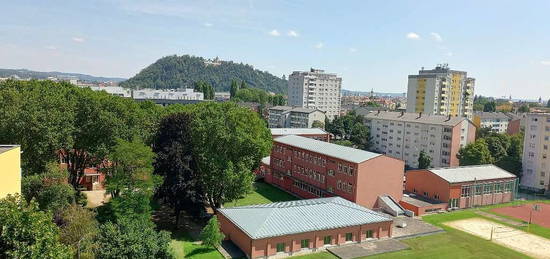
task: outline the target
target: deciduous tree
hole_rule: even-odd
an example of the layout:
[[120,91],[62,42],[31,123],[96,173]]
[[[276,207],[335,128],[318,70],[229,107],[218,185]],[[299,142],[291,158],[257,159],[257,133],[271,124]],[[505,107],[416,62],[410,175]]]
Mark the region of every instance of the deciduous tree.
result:
[[224,234],[220,232],[220,227],[216,216],[213,216],[208,222],[207,224],[202,230],[200,234],[200,238],[202,242],[202,244],[208,247],[217,247],[220,245],[224,238]]
[[418,169],[426,169],[431,167],[432,158],[425,152],[422,150],[419,155],[418,162]]
[[459,150],[457,157],[461,166],[471,165],[475,165],[490,164],[494,162],[488,147],[484,139],[480,139],[476,141],[467,145]]

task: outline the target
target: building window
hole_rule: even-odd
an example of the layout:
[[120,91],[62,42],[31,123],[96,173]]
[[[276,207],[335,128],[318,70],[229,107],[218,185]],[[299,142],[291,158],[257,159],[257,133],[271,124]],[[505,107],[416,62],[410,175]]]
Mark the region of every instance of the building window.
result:
[[331,243],[332,237],[330,236],[326,236],[322,239],[324,240],[324,245],[330,245]]
[[276,246],[276,251],[279,252],[284,252],[285,250],[285,244],[283,243],[277,243]]
[[367,230],[366,233],[366,238],[373,238],[373,230]]
[[304,239],[306,240],[301,240],[301,247],[302,249],[307,248],[309,248],[309,239]]
[[353,241],[353,234],[351,233],[346,233],[345,236],[345,240],[346,242],[351,241]]
[[330,169],[328,171],[328,175],[330,176],[334,176],[334,170]]
[[482,193],[482,185],[476,185],[475,188],[475,195],[481,195]]

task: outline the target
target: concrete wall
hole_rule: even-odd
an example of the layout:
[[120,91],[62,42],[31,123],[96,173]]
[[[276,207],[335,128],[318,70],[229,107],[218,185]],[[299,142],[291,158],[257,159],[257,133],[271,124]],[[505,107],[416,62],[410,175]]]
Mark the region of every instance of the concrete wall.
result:
[[9,194],[14,194],[18,193],[21,194],[21,157],[20,159],[21,150],[19,146],[13,148],[0,154],[0,198],[4,198]]

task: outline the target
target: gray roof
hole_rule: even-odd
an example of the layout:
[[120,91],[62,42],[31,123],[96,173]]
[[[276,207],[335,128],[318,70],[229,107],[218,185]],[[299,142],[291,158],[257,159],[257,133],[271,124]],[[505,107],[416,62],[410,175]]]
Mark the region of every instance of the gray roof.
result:
[[382,155],[380,154],[366,151],[343,146],[313,139],[294,135],[286,135],[274,139],[275,142],[281,143],[289,145],[303,149],[333,157],[354,163],[359,163]]
[[291,110],[291,112],[310,113],[315,112],[317,112],[315,111],[322,112],[322,111],[317,109],[307,108],[298,107]]
[[218,211],[226,217],[234,224],[253,239],[257,239],[323,230],[381,222],[392,221],[390,217],[381,214],[339,197],[331,197],[329,198],[323,198],[282,202],[220,209]]
[[455,126],[468,118],[463,117],[450,117],[442,115],[431,115],[415,113],[409,113],[393,112],[381,111],[380,113],[376,112],[372,112],[364,115],[366,119],[378,119],[396,121],[408,122],[429,124],[438,125]]
[[261,161],[262,163],[266,165],[270,165],[270,156],[268,156],[261,159]]
[[279,110],[286,111],[294,109],[292,108],[294,107],[286,106],[275,106],[268,109],[273,110]]
[[19,145],[0,145],[0,154],[1,154],[8,151],[13,149],[19,147]]
[[481,120],[486,119],[493,119],[510,120],[511,118],[511,117],[504,113],[500,112],[475,112],[474,115],[479,116]]
[[451,168],[441,168],[429,169],[427,170],[437,175],[442,178],[446,181],[450,183],[455,183],[476,181],[489,180],[493,180],[505,178],[515,178],[516,176],[509,172],[491,164],[486,165],[466,166]]
[[328,134],[327,132],[322,129],[318,128],[271,128],[271,134],[274,135],[306,135],[310,134],[313,135]]

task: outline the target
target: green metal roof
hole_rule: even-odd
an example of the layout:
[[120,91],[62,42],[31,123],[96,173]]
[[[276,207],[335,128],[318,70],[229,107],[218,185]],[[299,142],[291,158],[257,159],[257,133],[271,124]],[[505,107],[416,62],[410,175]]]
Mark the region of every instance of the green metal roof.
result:
[[352,148],[330,143],[323,141],[315,140],[310,138],[293,135],[286,135],[274,139],[275,142],[281,143],[289,145],[311,151],[317,153],[322,154],[355,163],[359,163],[377,157],[382,155],[380,154],[366,151],[358,149]]
[[258,205],[247,206],[219,209],[219,212],[253,239],[257,239],[323,230],[339,228],[381,222],[393,221],[390,217],[376,212],[339,197],[331,197],[327,198],[323,198],[282,202]]

